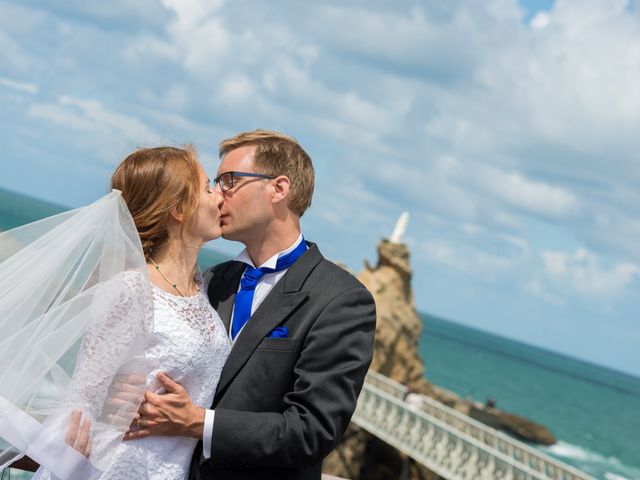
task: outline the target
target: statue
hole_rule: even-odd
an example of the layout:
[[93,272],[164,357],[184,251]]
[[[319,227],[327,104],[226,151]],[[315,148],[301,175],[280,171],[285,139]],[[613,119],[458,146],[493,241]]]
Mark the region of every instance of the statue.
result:
[[404,236],[408,222],[409,218],[409,213],[405,211],[406,212],[402,212],[397,221],[394,230],[389,238],[389,242],[394,243],[403,243],[402,237]]

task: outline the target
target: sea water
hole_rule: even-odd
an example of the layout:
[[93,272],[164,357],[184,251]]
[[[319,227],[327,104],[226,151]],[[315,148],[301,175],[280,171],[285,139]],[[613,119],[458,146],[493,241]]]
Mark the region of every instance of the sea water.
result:
[[607,480],[640,479],[640,378],[635,377],[491,334],[422,313],[423,331],[419,345],[420,353],[425,363],[426,379],[460,395],[483,403],[489,398],[496,399],[496,407],[524,416],[549,428],[559,441],[556,445],[541,450],[598,478]]

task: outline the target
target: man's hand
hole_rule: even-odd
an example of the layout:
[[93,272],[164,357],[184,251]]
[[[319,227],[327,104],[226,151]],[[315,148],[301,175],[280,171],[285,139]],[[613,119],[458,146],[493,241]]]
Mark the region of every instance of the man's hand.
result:
[[74,448],[87,458],[90,456],[92,443],[90,433],[90,429],[91,425],[89,420],[85,418],[85,419],[81,424],[82,416],[82,412],[73,410],[65,439],[66,443]]
[[202,438],[204,425],[205,409],[197,406],[193,403],[185,389],[161,371],[156,377],[167,392],[163,394],[156,394],[149,391],[145,392],[145,399],[139,409],[136,418],[133,423],[136,428],[128,430],[123,439],[128,440],[142,438],[153,435],[182,436],[197,438]]

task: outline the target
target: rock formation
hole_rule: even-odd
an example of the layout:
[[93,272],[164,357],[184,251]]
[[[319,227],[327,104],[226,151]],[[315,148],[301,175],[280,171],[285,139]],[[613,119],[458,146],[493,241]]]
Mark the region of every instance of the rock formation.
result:
[[[422,330],[422,322],[416,310],[411,283],[412,273],[409,262],[409,249],[401,240],[407,218],[400,219],[390,240],[383,240],[378,246],[378,263],[374,268],[365,261],[365,268],[357,277],[370,290],[376,302],[377,318],[375,348],[371,369],[389,377],[409,387],[411,391],[429,396],[492,427],[504,430],[527,441],[546,444],[555,443],[555,439],[546,428],[520,417],[465,400],[453,393],[429,383],[425,378],[424,363],[419,354],[418,345]],[[380,480],[403,478],[416,479],[434,479],[438,477],[352,423],[349,427],[341,445],[330,454],[325,461],[324,472],[355,480],[359,479]],[[398,474],[404,470],[403,476]]]
[[[418,343],[422,329],[422,323],[416,310],[411,285],[412,272],[409,263],[409,251],[406,245],[385,240],[378,245],[379,262],[376,268],[366,264],[365,269],[357,277],[367,287],[374,297],[377,311],[377,318],[374,357],[370,368],[408,386],[416,392],[433,395],[434,391],[424,377],[424,364],[418,353]],[[404,466],[421,471],[411,472],[410,478],[437,478],[427,471],[413,464],[401,453],[383,443],[353,423],[349,427],[342,444],[325,459],[324,471],[336,475],[354,480],[359,478],[376,479],[396,479]]]

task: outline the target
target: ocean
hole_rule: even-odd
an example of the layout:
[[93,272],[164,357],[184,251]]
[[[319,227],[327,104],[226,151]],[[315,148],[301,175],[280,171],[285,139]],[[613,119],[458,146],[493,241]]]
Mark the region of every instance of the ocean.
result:
[[[62,206],[47,202],[0,188],[0,232],[8,230],[64,211],[69,209]],[[228,260],[228,256],[221,253],[210,248],[206,247],[201,250],[198,260],[199,268],[204,268]]]
[[[558,444],[541,450],[600,479],[607,480],[640,479],[640,378],[634,377],[465,326],[427,314],[421,314],[423,322],[423,333],[419,343],[420,353],[425,362],[426,376],[429,381],[463,396],[483,402],[489,397],[495,398],[497,407],[529,418],[548,427],[558,439]],[[6,230],[63,211],[63,207],[0,189],[0,230]],[[208,266],[227,259],[225,255],[211,249],[203,249],[199,262],[201,266]],[[12,479],[30,478],[13,471]]]
[[489,396],[495,399],[497,407],[523,416],[548,427],[558,439],[558,444],[538,449],[598,478],[607,480],[640,479],[640,378],[635,377],[465,326],[426,314],[422,314],[423,330],[419,345],[420,353],[425,363],[426,379],[463,397],[469,397],[484,403]]

